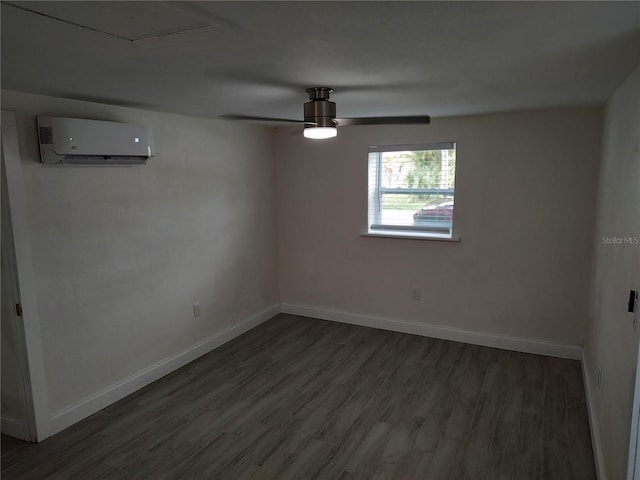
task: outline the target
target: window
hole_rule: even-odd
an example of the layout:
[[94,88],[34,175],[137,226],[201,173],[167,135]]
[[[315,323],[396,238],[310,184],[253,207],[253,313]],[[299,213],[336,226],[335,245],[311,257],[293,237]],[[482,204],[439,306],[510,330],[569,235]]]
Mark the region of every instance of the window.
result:
[[407,236],[450,239],[452,235],[455,189],[456,147],[453,142],[425,145],[407,145],[371,146],[369,152],[369,205],[368,232],[372,234],[393,234]]

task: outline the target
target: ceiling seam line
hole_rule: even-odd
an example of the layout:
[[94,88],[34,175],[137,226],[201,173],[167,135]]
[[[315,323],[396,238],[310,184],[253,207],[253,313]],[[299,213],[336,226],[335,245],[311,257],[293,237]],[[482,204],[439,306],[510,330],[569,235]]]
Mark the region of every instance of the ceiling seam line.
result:
[[129,40],[133,43],[147,40],[151,40],[169,36],[176,35],[184,34],[197,31],[210,29],[214,26],[210,25],[206,25],[199,27],[188,28],[181,30],[173,31],[169,32],[161,33],[149,36],[136,38]]
[[88,30],[100,33],[116,38],[132,43],[134,40],[114,34],[100,30],[95,28],[80,24],[57,17],[33,10],[20,6],[10,2],[2,2],[3,4],[8,5],[17,9],[25,11],[34,14],[47,18],[51,19],[74,26]]

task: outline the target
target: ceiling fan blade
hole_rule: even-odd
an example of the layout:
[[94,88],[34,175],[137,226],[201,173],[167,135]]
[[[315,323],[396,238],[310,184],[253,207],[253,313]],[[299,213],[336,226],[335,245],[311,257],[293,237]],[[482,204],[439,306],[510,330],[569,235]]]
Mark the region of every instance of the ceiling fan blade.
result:
[[352,118],[336,119],[338,126],[365,125],[379,125],[402,124],[430,124],[430,116],[406,116],[404,117],[374,117]]
[[286,119],[266,117],[252,116],[233,114],[220,115],[220,119],[221,118],[232,120],[253,121],[271,122],[288,123],[306,124],[313,125],[317,124],[313,122],[307,122],[303,120]]

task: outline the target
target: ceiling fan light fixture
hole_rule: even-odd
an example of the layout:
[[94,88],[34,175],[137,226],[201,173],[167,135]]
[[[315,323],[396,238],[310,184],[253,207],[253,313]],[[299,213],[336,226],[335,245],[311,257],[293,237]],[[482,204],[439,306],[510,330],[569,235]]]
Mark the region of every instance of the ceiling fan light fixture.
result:
[[326,127],[310,126],[304,128],[303,134],[305,138],[316,139],[325,139],[332,138],[337,136],[337,127]]
[[306,89],[309,96],[310,101],[304,104],[304,120],[309,123],[305,127],[303,133],[306,138],[317,139],[323,139],[332,138],[337,136],[337,131],[335,118],[336,116],[336,106],[334,102],[329,101],[329,95],[334,91],[328,87],[314,87]]

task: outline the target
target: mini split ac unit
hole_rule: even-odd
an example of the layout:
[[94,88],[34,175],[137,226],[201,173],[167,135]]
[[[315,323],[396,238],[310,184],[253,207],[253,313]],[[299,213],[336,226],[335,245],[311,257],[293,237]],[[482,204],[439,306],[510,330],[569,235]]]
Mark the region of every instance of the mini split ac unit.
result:
[[147,126],[133,125],[124,123],[70,118],[40,116],[37,118],[41,161],[45,164],[143,164],[149,158],[153,156],[153,138],[151,129]]

